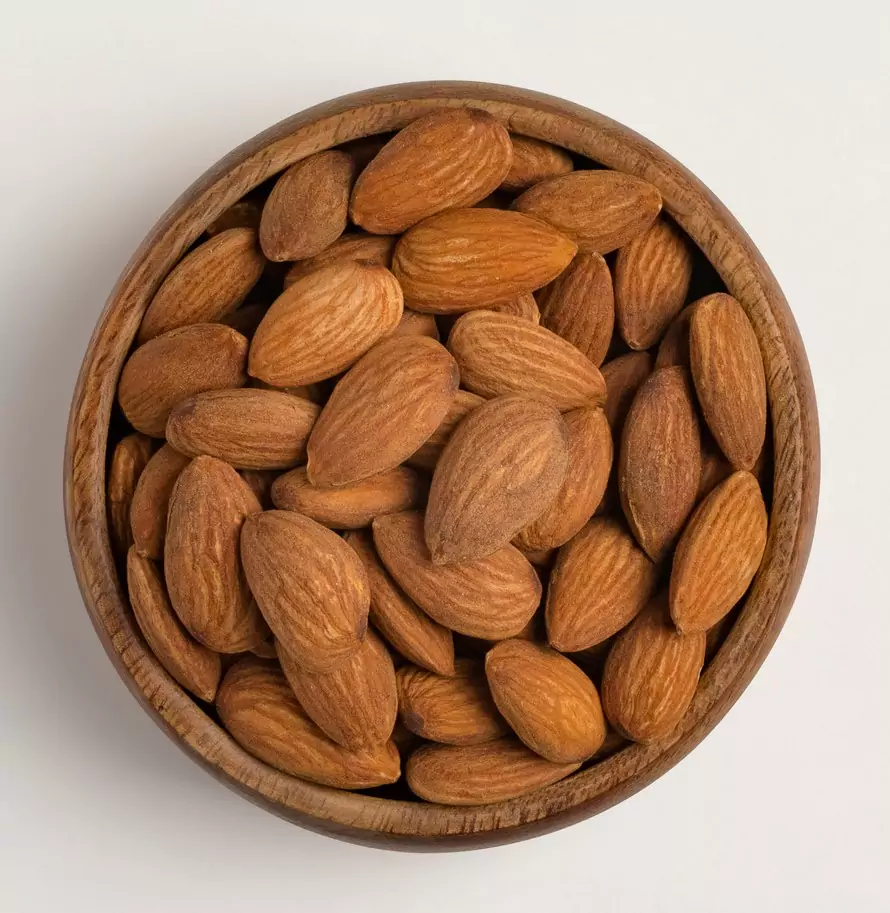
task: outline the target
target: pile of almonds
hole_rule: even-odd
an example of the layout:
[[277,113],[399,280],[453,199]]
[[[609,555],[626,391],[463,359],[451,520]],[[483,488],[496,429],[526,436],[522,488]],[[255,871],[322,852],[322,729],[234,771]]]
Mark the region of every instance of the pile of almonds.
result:
[[765,377],[757,339],[740,303],[721,291],[688,303],[694,256],[685,234],[664,214],[658,189],[635,177],[577,162],[566,151],[514,134],[485,111],[459,107],[423,116],[389,139],[360,141],[310,156],[223,214],[157,288],[120,377],[118,402],[132,430],[113,451],[108,483],[110,529],[126,570],[132,612],[151,650],[177,683],[214,708],[223,727],[247,752],[289,775],[352,791],[404,781],[421,800],[462,806],[509,799],[553,783],[631,740],[648,744],[672,735],[692,702],[710,643],[717,644],[762,562],[769,518],[761,491],[767,412]]

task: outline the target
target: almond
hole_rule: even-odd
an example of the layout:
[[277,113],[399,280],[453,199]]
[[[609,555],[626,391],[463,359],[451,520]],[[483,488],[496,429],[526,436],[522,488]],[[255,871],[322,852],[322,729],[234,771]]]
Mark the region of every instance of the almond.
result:
[[278,654],[274,638],[271,638],[252,648],[250,652],[257,657],[268,659],[278,659]]
[[[512,543],[526,558],[530,563],[536,567],[549,569],[555,559],[557,552],[555,548],[535,550],[525,548],[522,544],[521,533]],[[516,634],[517,638],[522,634]]]
[[523,743],[543,758],[558,764],[584,761],[597,751],[605,739],[606,726],[598,694],[593,683],[573,662],[546,646],[519,639],[504,641],[494,646],[485,657],[485,673],[497,708]]
[[689,331],[692,314],[697,301],[682,309],[669,325],[659,345],[655,363],[655,370],[665,367],[677,366],[690,368],[689,347]]
[[435,315],[421,313],[405,308],[400,322],[392,336],[426,336],[439,341],[440,337],[438,326]]
[[307,441],[313,425],[321,410],[319,406],[305,399],[282,392],[248,388],[231,390],[208,391],[181,401],[172,411],[167,422],[166,436],[172,446],[187,456],[211,455],[241,469],[287,469],[305,458]]
[[443,420],[430,437],[412,454],[407,459],[408,464],[420,468],[430,470],[434,469],[443,450],[454,430],[470,412],[486,401],[483,398],[471,392],[459,389],[456,393]]
[[251,489],[264,510],[272,508],[271,489],[279,473],[269,470],[259,470],[243,469],[239,474]]
[[533,294],[529,292],[518,296],[502,304],[493,305],[490,309],[497,313],[510,315],[522,318],[528,320],[534,324],[540,324],[540,314],[537,303]]
[[494,640],[515,636],[528,623],[538,606],[541,596],[541,584],[533,568],[517,549],[507,545],[484,559],[449,565],[434,565],[426,545],[423,530],[423,515],[407,512],[377,518],[373,525],[374,541],[381,559],[400,587],[431,617],[452,630],[471,636]]
[[285,289],[311,273],[328,266],[345,262],[363,262],[390,268],[393,252],[397,238],[395,236],[373,235],[362,232],[345,232],[328,247],[314,256],[294,263],[285,274],[283,282]]
[[733,473],[733,469],[720,451],[710,434],[705,431],[702,435],[701,472],[696,501],[699,502],[712,492],[716,487]]
[[344,789],[363,789],[395,782],[400,776],[400,759],[395,745],[390,741],[372,748],[355,751],[347,750],[327,738],[302,709],[276,663],[249,656],[228,669],[217,695],[216,706],[223,725],[241,747],[267,764],[288,774],[328,786]]
[[437,111],[415,120],[390,140],[359,176],[350,201],[350,217],[358,225],[378,234],[400,233],[427,217],[444,210],[470,206],[485,197],[501,184],[509,169],[512,157],[512,146],[506,129],[488,113],[471,108]]
[[178,402],[192,395],[209,390],[243,386],[246,381],[247,339],[229,327],[218,324],[199,324],[174,330],[150,340],[132,353],[124,366],[118,388],[118,398],[125,416],[136,429],[153,437],[164,437],[168,414]]
[[695,511],[678,544],[672,567],[670,590],[671,617],[682,633],[704,632],[721,620],[744,595],[759,567],[766,547],[768,517],[757,479],[748,472],[738,471],[717,486]]
[[249,228],[255,230],[259,228],[261,213],[260,207],[248,200],[242,200],[235,203],[223,212],[206,227],[205,231],[208,236],[215,236],[224,231],[235,228]]
[[546,620],[549,643],[560,652],[575,652],[585,650],[606,640],[630,622],[650,600],[657,582],[657,569],[620,523],[608,517],[596,517],[559,551],[548,589],[546,608]]
[[359,173],[365,169],[393,136],[393,132],[362,137],[341,144],[338,148],[350,155],[356,165]]
[[604,410],[614,436],[619,439],[630,407],[638,389],[652,372],[652,358],[648,352],[636,352],[620,356],[604,364],[601,370],[606,385],[607,395]]
[[648,229],[659,214],[662,204],[660,193],[654,186],[636,177],[609,170],[584,170],[551,178],[532,187],[515,200],[513,206],[517,211],[543,219],[577,242],[581,251],[605,254],[623,246]]
[[765,441],[767,404],[765,374],[757,337],[741,305],[728,294],[716,293],[697,302],[690,324],[690,361],[695,387],[707,425],[722,450],[735,469],[753,469]]
[[651,602],[625,631],[618,636],[607,657],[601,689],[602,702],[607,718],[621,734],[637,742],[649,743],[665,737],[676,728],[692,701],[704,661],[706,639],[704,634],[683,635],[675,630],[667,611],[667,599],[660,597]]
[[654,561],[659,561],[675,542],[695,502],[700,476],[700,435],[688,372],[681,368],[666,368],[652,374],[641,386],[632,404],[623,431],[618,473],[618,480],[622,506],[633,533],[644,550]]
[[119,441],[114,450],[108,472],[107,489],[107,498],[112,544],[118,556],[124,557],[133,541],[131,526],[131,508],[138,482],[150,460],[153,447],[152,439],[138,432],[126,436]]
[[542,141],[521,135],[510,135],[513,151],[510,168],[501,185],[502,189],[513,192],[524,190],[548,178],[571,172],[574,166],[571,156],[564,150]]
[[163,558],[169,501],[175,483],[180,473],[189,464],[189,458],[174,450],[169,444],[165,444],[151,458],[140,476],[133,495],[130,516],[133,544],[140,555],[157,560]]
[[137,338],[138,345],[177,328],[195,324],[212,323],[236,310],[261,276],[265,261],[259,250],[255,231],[244,227],[226,230],[200,245],[184,257],[170,273],[155,294],[144,315]]
[[323,487],[346,485],[392,469],[418,449],[443,421],[458,387],[458,370],[454,359],[440,343],[427,337],[409,336],[385,340],[376,346],[339,381],[316,423],[308,443],[308,478],[314,486]]
[[269,309],[268,303],[258,303],[244,304],[236,310],[220,318],[219,322],[235,330],[251,341],[256,331]]
[[277,180],[263,208],[259,231],[259,240],[264,254],[272,261],[299,260],[315,256],[337,240],[346,227],[349,196],[355,175],[355,164],[349,155],[341,151],[328,150],[313,155],[294,164]]
[[452,434],[435,468],[425,518],[425,538],[435,565],[484,558],[503,546],[551,505],[565,479],[568,453],[566,428],[559,413],[551,406],[516,396],[495,398],[473,410]]
[[427,219],[407,232],[397,243],[393,259],[393,270],[411,307],[419,312],[450,313],[507,302],[521,294],[541,288],[558,276],[576,254],[576,244],[543,222],[519,213],[495,209],[476,208],[449,211]]
[[485,311],[464,314],[457,322],[449,337],[448,347],[458,363],[462,383],[473,391],[487,398],[514,393],[550,404],[562,412],[588,405],[604,405],[606,393],[605,384],[597,367],[572,345],[547,329],[517,317]]
[[370,598],[367,575],[355,552],[337,535],[309,518],[289,511],[273,510],[253,515],[245,522],[241,537],[241,552],[245,572],[256,600],[277,641],[296,662],[310,672],[332,672],[359,649],[365,636]]
[[199,641],[217,652],[232,653],[248,650],[268,637],[269,631],[250,593],[239,558],[239,538],[245,518],[262,510],[253,493],[232,467],[212,457],[200,456],[193,460],[179,475],[170,498],[165,545],[164,570],[171,603],[186,629]]

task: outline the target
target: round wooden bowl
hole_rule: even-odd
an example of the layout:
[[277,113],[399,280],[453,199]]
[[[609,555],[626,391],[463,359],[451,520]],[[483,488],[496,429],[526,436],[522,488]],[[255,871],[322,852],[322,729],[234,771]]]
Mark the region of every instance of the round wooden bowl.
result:
[[[795,598],[810,549],[818,497],[819,463],[818,423],[810,370],[799,333],[781,290],[755,246],[725,207],[688,171],[659,148],[618,123],[578,105],[534,92],[487,84],[457,82],[408,84],[366,91],[330,101],[289,118],[236,149],[206,173],[174,203],[137,250],[111,294],[85,355],[72,405],[64,462],[67,529],[74,567],[89,615],[107,652],[124,681],[153,719],[197,762],[248,799],[300,825],[351,841],[397,848],[436,850],[485,846],[517,840],[565,826],[607,808],[639,790],[673,766],[710,732],[747,686],[773,644]],[[211,221],[250,190],[303,157],[346,141],[399,128],[434,108],[466,105],[487,109],[519,133],[545,140],[618,170],[642,177],[660,189],[666,210],[690,236],[746,311],[757,334],[765,364],[774,449],[774,483],[769,538],[761,570],[724,644],[706,668],[689,712],[672,736],[652,746],[632,745],[560,782],[519,799],[472,808],[449,807],[379,798],[317,786],[278,772],[246,753],[159,665],[135,627],[111,552],[105,502],[109,425],[119,374],[147,305],[168,271]]]

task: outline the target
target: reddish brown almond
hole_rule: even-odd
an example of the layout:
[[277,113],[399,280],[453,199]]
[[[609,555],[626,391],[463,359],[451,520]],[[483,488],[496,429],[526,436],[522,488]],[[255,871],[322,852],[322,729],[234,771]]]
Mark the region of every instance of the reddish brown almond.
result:
[[246,482],[253,492],[263,509],[271,509],[272,505],[271,494],[271,488],[275,480],[278,476],[278,472],[267,470],[256,470],[244,469],[239,473],[244,481]]
[[646,553],[658,562],[675,542],[695,502],[700,476],[700,435],[688,372],[681,368],[667,368],[656,372],[641,386],[632,404],[623,431],[618,473],[618,481],[622,507],[635,536]]
[[[557,552],[556,548],[537,550],[525,549],[521,543],[521,534],[512,543],[526,558],[530,563],[536,567],[549,569],[555,559]],[[522,636],[518,633],[517,637]]]
[[488,195],[502,182],[508,171],[512,157],[512,148],[507,130],[489,114],[471,107],[434,112],[411,123],[386,144],[360,175],[350,200],[350,214],[352,221],[372,232],[383,234],[400,233],[427,217],[444,210],[470,206]]
[[607,395],[604,410],[614,436],[619,439],[632,402],[639,388],[652,372],[652,358],[648,352],[637,352],[621,356],[606,363],[601,370],[606,385]]
[[165,444],[151,458],[140,476],[133,495],[130,516],[133,543],[139,554],[159,561],[163,556],[169,501],[174,485],[181,472],[189,462],[189,458],[174,450],[169,444]]
[[656,370],[665,367],[677,366],[690,368],[689,349],[689,331],[692,314],[697,301],[681,310],[679,314],[673,319],[659,345],[655,365]]
[[262,274],[265,261],[259,250],[255,231],[248,228],[233,228],[222,232],[188,254],[169,274],[156,293],[144,315],[137,339],[139,345],[177,328],[195,324],[212,323],[236,310]]
[[492,306],[490,309],[497,313],[505,314],[514,316],[528,320],[534,324],[540,324],[540,313],[534,295],[529,292],[519,296],[509,301],[502,304]]
[[564,150],[539,140],[519,135],[511,135],[513,154],[510,168],[501,185],[503,189],[511,192],[522,191],[546,179],[571,172],[574,166],[571,156]]
[[170,444],[180,452],[190,456],[204,454],[216,457],[237,468],[250,469],[287,469],[306,457],[306,441],[321,408],[305,399],[282,392],[257,389],[237,389],[205,392],[182,401],[175,407],[168,418],[166,435]]
[[503,303],[544,286],[562,272],[576,252],[576,244],[543,222],[518,213],[496,209],[474,208],[450,211],[427,219],[406,233],[397,244],[393,259],[393,270],[412,309],[425,312],[450,313]]
[[546,608],[547,639],[553,647],[562,652],[582,651],[605,641],[628,624],[649,601],[657,582],[657,569],[620,524],[608,517],[596,517],[559,551],[548,589]]
[[518,197],[513,205],[516,210],[542,219],[577,242],[580,250],[605,254],[625,245],[650,227],[660,212],[662,203],[659,191],[652,185],[636,177],[609,170],[586,170],[555,177],[535,185]]
[[405,308],[402,318],[392,336],[426,336],[438,341],[440,337],[437,321],[433,314],[424,314]]
[[108,473],[107,490],[107,498],[112,544],[117,554],[124,557],[133,541],[131,527],[131,510],[138,482],[150,460],[154,442],[143,434],[135,433],[125,436],[115,447]]
[[358,173],[365,169],[392,137],[392,133],[367,136],[345,142],[338,147],[350,155],[356,164]]
[[517,317],[485,311],[465,314],[456,323],[449,337],[448,347],[458,363],[462,384],[486,398],[515,393],[550,404],[562,412],[588,405],[604,405],[606,393],[605,384],[598,368],[573,346],[549,330]]
[[248,340],[252,339],[257,329],[268,311],[269,307],[268,303],[255,303],[243,305],[226,316],[220,317],[219,322],[230,327],[245,336]]
[[657,343],[683,306],[689,288],[692,272],[692,252],[687,238],[673,222],[663,217],[656,220],[651,227],[620,250],[616,261],[615,284],[615,300],[617,323],[622,337],[632,349],[645,349]]
[[583,253],[578,255],[559,277],[539,293],[542,321],[542,325],[576,347],[594,364],[599,366],[606,357],[612,337],[615,311],[612,278],[609,268],[602,256],[596,253]]
[[580,762],[594,755],[605,739],[606,725],[596,688],[589,678],[571,661],[548,647],[516,638],[496,644],[485,656],[485,673],[497,708],[523,743],[542,757],[557,764]]
[[138,624],[153,654],[172,677],[184,688],[204,701],[213,701],[221,674],[221,663],[219,655],[196,641],[186,631],[175,614],[170,604],[162,578],[154,562],[138,554],[132,547],[127,555],[127,580],[131,605]]
[[709,494],[722,482],[732,474],[733,469],[719,450],[711,435],[706,432],[702,434],[701,473],[697,497],[697,502],[701,501]]
[[671,616],[682,633],[704,632],[721,620],[744,595],[759,568],[766,545],[768,517],[758,482],[752,474],[740,470],[717,486],[696,510],[679,541],[672,566],[670,593]]
[[429,470],[434,469],[443,450],[454,430],[470,412],[486,401],[483,398],[471,392],[458,389],[449,407],[445,417],[433,434],[422,444],[420,448],[408,457],[407,462],[413,466]]
[[541,584],[533,568],[514,546],[505,546],[486,558],[459,564],[437,565],[433,563],[424,539],[422,514],[407,512],[378,518],[373,523],[374,541],[381,559],[400,587],[431,617],[452,630],[474,637],[496,640],[514,636],[528,623],[540,602]]
[[229,327],[218,324],[199,324],[174,330],[152,339],[134,351],[124,366],[118,389],[118,399],[125,416],[136,429],[153,437],[164,437],[168,414],[178,402],[192,395],[209,390],[243,386],[246,381],[245,371],[248,347],[248,339]]
[[384,340],[359,361],[336,386],[314,427],[308,443],[308,478],[314,486],[327,487],[347,485],[394,468],[419,448],[444,420],[458,387],[458,370],[454,359],[440,343],[427,337],[411,336]]
[[606,660],[601,689],[602,702],[607,718],[619,732],[633,741],[649,743],[669,735],[681,721],[693,698],[704,661],[706,639],[704,634],[683,635],[676,631],[667,612],[667,600],[660,596],[650,604],[616,640]]
[[271,638],[252,648],[250,652],[257,657],[268,659],[278,659],[278,654],[274,638]]
[[241,537],[241,553],[245,572],[255,598],[276,639],[297,663],[312,672],[332,672],[359,649],[366,633],[370,596],[367,575],[355,552],[337,535],[309,518],[289,511],[271,510],[252,516],[245,522]]
[[200,456],[193,460],[179,475],[170,498],[165,545],[164,570],[171,603],[186,629],[199,641],[217,652],[234,653],[250,649],[268,638],[269,631],[251,595],[239,558],[239,538],[245,518],[261,511],[260,505],[250,489],[233,468],[215,458]]
[[235,228],[249,228],[255,230],[259,227],[261,212],[260,207],[253,202],[246,200],[242,200],[235,203],[222,213],[208,225],[205,231],[208,236],[215,236],[224,231]]
[[757,337],[741,305],[729,295],[718,293],[698,301],[690,325],[690,361],[696,391],[707,424],[718,444],[734,468],[750,470],[755,464],[765,441],[767,404],[765,374]]
[[345,232],[332,244],[314,256],[294,263],[285,274],[283,282],[284,290],[311,273],[328,266],[345,262],[363,262],[390,268],[393,251],[397,239],[395,236],[373,235],[362,232]]
[[349,196],[355,175],[355,164],[348,154],[335,150],[328,150],[311,156],[291,166],[276,182],[263,208],[259,231],[259,240],[265,256],[274,261],[299,260],[315,256],[337,240],[346,227]]
[[394,782],[400,777],[400,759],[395,745],[390,741],[372,748],[353,751],[343,748],[327,738],[302,709],[276,662],[250,657],[236,663],[225,675],[216,699],[216,706],[223,725],[242,748],[267,764],[293,776],[341,789],[363,789]]
[[408,759],[405,775],[412,792],[426,801],[447,805],[472,806],[504,801],[522,796],[558,781],[578,769],[579,763],[555,764],[542,758],[513,738],[506,738],[474,746],[427,745],[417,749]]
[[509,543],[514,536],[541,515],[552,503],[565,480],[568,456],[567,430],[558,411],[551,406],[518,396],[495,398],[473,410],[453,433],[438,462],[434,473],[425,518],[425,538],[435,565],[483,558]]

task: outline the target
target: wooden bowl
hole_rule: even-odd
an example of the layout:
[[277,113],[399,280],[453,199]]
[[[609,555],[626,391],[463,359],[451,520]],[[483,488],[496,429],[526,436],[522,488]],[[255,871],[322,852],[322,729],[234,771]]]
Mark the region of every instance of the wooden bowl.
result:
[[[641,789],[678,762],[709,733],[747,686],[774,642],[795,598],[810,549],[818,498],[819,438],[813,387],[805,350],[785,298],[761,255],[730,213],[693,175],[656,146],[616,122],[577,105],[542,94],[494,85],[458,82],[409,84],[371,90],[330,101],[287,119],[238,148],[213,167],[175,202],[139,247],[113,290],[85,355],[71,409],[65,460],[66,518],[72,560],[89,615],[117,671],[148,713],[197,763],[250,800],[297,824],[351,841],[397,848],[440,850],[501,844],[560,828],[601,811]],[[762,568],[725,642],[704,673],[689,712],[672,736],[652,746],[632,745],[554,785],[516,800],[472,808],[448,807],[374,797],[317,786],[276,771],[243,751],[160,666],[136,629],[111,552],[105,502],[106,460],[110,419],[120,370],[150,299],[169,270],[212,220],[246,193],[299,159],[345,141],[400,128],[431,109],[467,105],[485,108],[509,124],[512,131],[549,141],[609,167],[644,178],[660,189],[666,209],[695,242],[748,314],[758,337],[766,369],[775,461],[770,532]]]

